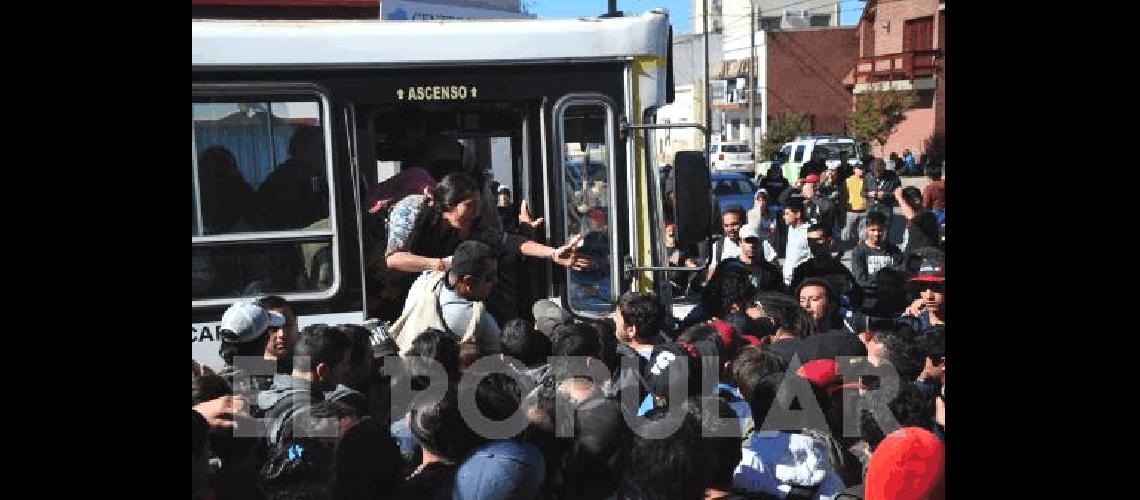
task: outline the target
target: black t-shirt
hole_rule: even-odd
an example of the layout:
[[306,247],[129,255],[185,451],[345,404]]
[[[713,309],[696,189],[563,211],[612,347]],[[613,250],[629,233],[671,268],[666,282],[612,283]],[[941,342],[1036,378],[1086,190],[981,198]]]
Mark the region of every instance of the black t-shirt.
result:
[[905,254],[923,247],[937,247],[939,242],[937,220],[933,213],[927,210],[922,210],[917,214],[913,220],[908,221],[907,226],[908,235],[906,246],[903,250]]

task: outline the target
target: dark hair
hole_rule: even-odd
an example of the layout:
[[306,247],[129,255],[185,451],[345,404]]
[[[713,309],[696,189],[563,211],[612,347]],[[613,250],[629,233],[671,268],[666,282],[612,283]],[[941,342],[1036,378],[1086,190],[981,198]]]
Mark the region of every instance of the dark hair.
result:
[[[697,408],[701,409],[695,416],[700,420],[702,428],[700,454],[703,472],[701,483],[703,487],[724,490],[732,490],[734,470],[742,459],[742,449],[739,436],[741,432],[733,411],[726,400],[716,398],[716,406],[711,408],[706,405],[697,405],[697,398],[691,398],[685,409],[691,412]],[[732,426],[737,432],[732,436],[720,436],[725,425]]]
[[476,405],[482,415],[491,420],[500,421],[507,419],[519,410],[523,395],[517,382],[512,376],[497,372],[488,374],[482,377],[475,390],[475,397]]
[[597,334],[601,348],[601,359],[606,365],[612,374],[617,372],[620,367],[620,355],[617,351],[618,343],[615,333],[616,327],[612,318],[607,317],[599,319],[588,319],[583,323],[594,329]]
[[[459,372],[459,344],[452,335],[434,328],[427,328],[414,339],[408,349],[403,353],[404,357],[410,360],[414,357],[420,357],[434,360],[440,363],[451,381],[458,382]],[[418,369],[417,363],[413,362],[409,364],[413,379],[419,376],[427,376]]]
[[749,271],[742,266],[736,265],[718,265],[710,278],[701,297],[701,305],[704,312],[710,316],[723,317],[730,313],[731,306],[735,304],[743,308],[755,293],[755,287],[751,284]]
[[867,212],[865,226],[876,225],[884,227],[888,226],[887,225],[887,219],[886,215],[882,212],[872,210],[872,211]]
[[529,321],[523,318],[516,318],[505,323],[501,330],[501,348],[503,354],[516,358],[526,366],[531,367],[542,364],[551,352],[551,342],[547,337],[534,329]]
[[453,254],[451,266],[451,275],[457,278],[466,275],[482,278],[484,274],[484,262],[488,260],[495,260],[496,258],[488,244],[475,240],[467,240],[459,244]]
[[662,331],[664,325],[662,308],[655,293],[630,292],[623,293],[617,302],[625,324],[637,327],[637,339],[642,342],[653,342],[658,333]]
[[800,282],[795,289],[795,298],[798,302],[802,290],[806,287],[811,286],[816,286],[824,288],[828,301],[828,307],[833,311],[837,309],[839,304],[838,294],[826,279],[818,277],[809,277]]
[[931,430],[933,410],[930,400],[923,395],[913,383],[907,380],[900,380],[899,391],[894,399],[889,401],[884,401],[883,391],[870,391],[862,396],[863,400],[861,405],[860,424],[863,438],[874,450],[887,434],[876,422],[870,409],[872,405],[886,406],[897,421],[900,427],[916,427]]
[[361,325],[352,324],[335,325],[344,333],[349,340],[350,344],[350,362],[355,365],[370,361],[371,341],[371,335],[369,331]]
[[267,310],[272,309],[286,309],[292,311],[291,307],[287,301],[287,300],[282,297],[275,295],[267,295],[257,300],[257,305]]
[[742,398],[751,402],[755,397],[757,388],[763,378],[773,373],[783,373],[787,370],[788,362],[779,354],[772,352],[764,351],[756,346],[749,346],[742,351],[732,365],[733,383],[740,390]]
[[[703,498],[704,485],[693,479],[701,478],[703,470],[701,447],[701,419],[697,417],[699,410],[693,410],[689,401],[683,402],[685,415],[680,427],[666,439],[649,439],[635,435],[623,479],[618,491],[618,498],[647,500],[668,499],[686,499],[699,500]],[[647,423],[649,427],[665,426],[667,421],[658,420]],[[658,429],[657,434],[664,434]]]
[[779,371],[770,373],[762,377],[753,387],[751,396],[748,400],[752,414],[756,429],[761,429],[765,419],[776,400],[779,388],[784,379],[785,371]]
[[[556,358],[550,369],[555,381],[560,381],[568,376],[572,361],[561,357],[591,357],[601,360],[601,344],[595,329],[582,323],[561,324],[554,328],[553,353]],[[600,384],[603,380],[595,380]]]
[[593,328],[581,323],[570,323],[556,326],[554,330],[553,352],[554,356],[588,356],[600,359],[601,348],[597,333]]
[[719,342],[719,331],[712,325],[705,323],[701,323],[693,325],[686,329],[677,337],[676,341],[690,343],[701,341],[714,341]]
[[916,340],[920,350],[923,354],[925,358],[929,358],[933,364],[940,364],[945,356],[945,329],[942,325],[928,328],[919,333]]
[[817,222],[810,225],[806,232],[809,233],[817,231],[824,231],[824,236],[830,238],[830,233],[827,228],[827,227],[822,224]]
[[772,319],[774,326],[798,337],[805,337],[811,333],[811,320],[806,311],[801,308],[796,300],[783,293],[775,292],[767,292],[757,296],[756,301],[763,309],[766,316]]
[[923,205],[922,200],[922,193],[916,186],[908,186],[903,188],[902,195],[903,199],[912,207],[920,207]]
[[876,296],[875,306],[865,312],[870,315],[884,317],[897,317],[907,306],[906,275],[897,269],[885,268],[878,271],[874,277]]
[[789,198],[785,203],[783,207],[786,210],[791,210],[798,213],[802,214],[804,209],[803,202],[801,199],[793,198]]
[[303,373],[310,373],[313,368],[322,363],[331,367],[342,361],[351,346],[348,338],[343,331],[335,327],[324,324],[314,324],[306,327],[299,333],[294,350],[294,358],[309,357],[311,362],[308,366],[294,365],[294,369]]
[[288,148],[289,156],[293,157],[302,156],[313,153],[312,149],[317,148],[323,150],[323,135],[320,127],[309,125],[297,126],[289,141]]
[[455,384],[450,384],[444,395],[440,399],[422,398],[409,409],[407,422],[410,431],[420,446],[434,454],[457,463],[469,452],[474,441],[470,429],[461,416],[457,401],[457,390]]
[[734,213],[740,217],[742,223],[747,223],[747,213],[741,205],[737,204],[733,204],[726,207],[726,208],[721,215],[722,216]]
[[908,327],[900,325],[894,330],[885,330],[876,333],[881,339],[883,345],[881,356],[887,359],[897,371],[903,384],[917,379],[924,369],[925,357],[914,337],[914,332]]
[[446,211],[453,208],[464,200],[480,194],[480,185],[470,176],[461,172],[453,172],[445,176],[435,187],[433,191],[433,198],[440,212]]
[[930,165],[926,167],[926,174],[930,179],[935,180],[940,180],[942,176],[942,169],[937,165]]
[[236,343],[223,339],[220,344],[219,349],[219,354],[226,366],[232,366],[234,356],[253,356],[260,357],[264,352],[266,344],[269,338],[269,330],[267,329],[257,337],[247,342]]

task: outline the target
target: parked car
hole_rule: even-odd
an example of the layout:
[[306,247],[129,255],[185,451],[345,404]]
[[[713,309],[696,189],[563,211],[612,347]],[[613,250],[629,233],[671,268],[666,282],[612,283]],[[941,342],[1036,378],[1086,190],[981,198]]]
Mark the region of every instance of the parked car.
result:
[[723,213],[728,206],[736,204],[747,210],[751,209],[754,203],[754,195],[756,188],[752,182],[745,174],[732,172],[712,172],[711,177],[711,188],[720,213]]
[[784,144],[779,151],[789,160],[783,164],[783,174],[790,180],[798,179],[801,166],[815,158],[823,158],[829,167],[840,164],[840,152],[847,153],[847,164],[852,167],[861,163],[861,154],[854,140],[849,138],[839,138],[827,136],[805,136]]
[[710,163],[713,171],[746,172],[752,172],[753,168],[753,154],[751,149],[748,144],[739,142],[723,142],[711,144],[709,153]]

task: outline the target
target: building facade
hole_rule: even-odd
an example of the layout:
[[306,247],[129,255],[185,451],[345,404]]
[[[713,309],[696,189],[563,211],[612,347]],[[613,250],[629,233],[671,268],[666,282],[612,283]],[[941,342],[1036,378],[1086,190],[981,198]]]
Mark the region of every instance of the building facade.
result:
[[875,88],[903,90],[914,89],[918,97],[918,103],[905,113],[906,118],[882,148],[875,145],[875,154],[886,157],[892,152],[902,153],[906,148],[917,154],[925,152],[941,156],[943,152],[945,132],[945,79],[943,69],[945,38],[945,3],[938,0],[895,0],[887,1],[869,0],[856,28],[859,39],[859,54],[852,69],[843,82],[856,97]]

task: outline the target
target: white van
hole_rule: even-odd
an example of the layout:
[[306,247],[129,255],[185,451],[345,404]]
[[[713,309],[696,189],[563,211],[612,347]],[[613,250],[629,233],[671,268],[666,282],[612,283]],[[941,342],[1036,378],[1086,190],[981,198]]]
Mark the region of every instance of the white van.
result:
[[861,164],[861,152],[852,138],[839,138],[828,136],[804,136],[783,145],[780,150],[781,155],[787,158],[783,167],[783,172],[786,179],[793,180],[798,178],[801,166],[815,158],[824,158],[828,167],[839,165],[840,159],[840,152],[847,152],[848,165],[853,166]]
[[713,171],[745,172],[743,173],[751,172],[753,167],[753,153],[750,147],[747,143],[739,142],[723,142],[711,144],[708,157]]

